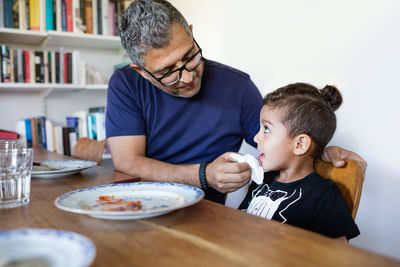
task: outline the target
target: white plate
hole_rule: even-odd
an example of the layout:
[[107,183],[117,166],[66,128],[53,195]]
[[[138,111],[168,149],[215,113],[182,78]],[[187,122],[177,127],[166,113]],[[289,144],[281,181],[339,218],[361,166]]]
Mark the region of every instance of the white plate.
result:
[[89,266],[93,261],[95,257],[96,251],[94,244],[87,238],[77,233],[51,229],[17,229],[19,230],[0,231],[0,266],[6,265],[19,266],[17,263],[26,264],[22,266],[32,266],[27,263],[35,263],[39,266],[67,267],[78,267]]
[[60,177],[76,173],[87,169],[97,165],[97,163],[93,161],[81,160],[43,160],[39,162],[54,168],[61,168],[60,170],[44,171],[31,171],[31,177],[36,178],[51,178]]
[[[204,197],[204,193],[201,189],[189,185],[172,183],[161,183],[143,182],[141,183],[126,183],[103,185],[75,190],[60,196],[55,200],[55,205],[59,208],[71,212],[86,214],[90,216],[98,218],[119,220],[136,219],[152,217],[164,214],[180,208],[186,207],[198,202]],[[105,205],[98,201],[100,196],[112,197],[123,201],[122,205],[117,204],[113,205]],[[127,207],[126,202],[132,202],[134,201],[141,201],[141,206],[140,210],[124,210]],[[111,211],[108,210],[110,207],[115,209]]]

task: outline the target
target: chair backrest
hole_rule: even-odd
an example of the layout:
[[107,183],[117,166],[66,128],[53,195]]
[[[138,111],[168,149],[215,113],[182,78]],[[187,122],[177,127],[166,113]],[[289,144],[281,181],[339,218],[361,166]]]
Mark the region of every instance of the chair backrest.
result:
[[102,160],[102,156],[106,142],[106,140],[99,141],[90,139],[86,137],[83,137],[78,139],[74,148],[71,154],[73,156],[72,157],[85,160],[89,160],[97,162],[97,165],[100,165]]
[[315,169],[318,174],[323,177],[327,179],[331,179],[337,185],[340,192],[345,201],[348,208],[354,220],[355,219],[357,212],[360,200],[364,178],[365,174],[361,167],[357,161],[353,160],[346,159],[346,165],[341,168],[335,167],[330,163],[325,162],[321,160],[317,160],[315,163]]

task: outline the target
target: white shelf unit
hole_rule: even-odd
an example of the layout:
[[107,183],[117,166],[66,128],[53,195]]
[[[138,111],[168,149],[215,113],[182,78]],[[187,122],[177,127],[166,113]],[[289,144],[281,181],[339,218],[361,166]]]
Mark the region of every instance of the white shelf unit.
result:
[[[36,116],[44,116],[56,123],[61,124],[65,124],[65,117],[78,110],[87,110],[91,107],[105,106],[106,100],[107,84],[76,85],[72,84],[38,83],[0,83],[0,129],[15,130],[15,126],[18,120],[29,117]],[[116,36],[109,36],[89,34],[82,34],[52,31],[35,31],[4,28],[0,28],[0,44],[5,44],[14,49],[25,49],[33,51],[44,50],[53,51],[63,46],[65,52],[76,50],[80,50],[80,58],[86,62],[86,64],[95,68],[108,80],[113,72],[113,66],[122,62],[124,54],[121,43],[120,38]]]

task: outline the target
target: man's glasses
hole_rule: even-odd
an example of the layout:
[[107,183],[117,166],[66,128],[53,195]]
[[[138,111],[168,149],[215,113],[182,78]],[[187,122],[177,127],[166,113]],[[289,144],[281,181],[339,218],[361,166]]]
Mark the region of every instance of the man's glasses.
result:
[[155,77],[152,73],[148,71],[143,67],[144,72],[145,71],[156,80],[161,84],[164,86],[170,86],[180,81],[180,80],[182,76],[182,71],[185,70],[189,72],[191,72],[197,68],[202,62],[203,61],[202,50],[198,44],[197,43],[195,39],[193,39],[195,43],[199,49],[197,53],[190,57],[183,66],[179,68],[169,72],[159,78]]

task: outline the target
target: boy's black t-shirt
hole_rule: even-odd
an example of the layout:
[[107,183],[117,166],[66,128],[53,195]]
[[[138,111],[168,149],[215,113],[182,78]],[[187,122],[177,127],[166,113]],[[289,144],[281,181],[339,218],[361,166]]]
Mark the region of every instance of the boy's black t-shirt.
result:
[[296,226],[322,234],[334,238],[346,235],[348,240],[361,234],[350,213],[334,182],[323,178],[314,172],[302,179],[291,183],[283,183],[275,181],[275,177],[279,174],[278,170],[273,172],[266,172],[264,175],[264,182],[260,185],[252,183],[246,196],[239,208],[250,213],[267,219],[271,219]]

